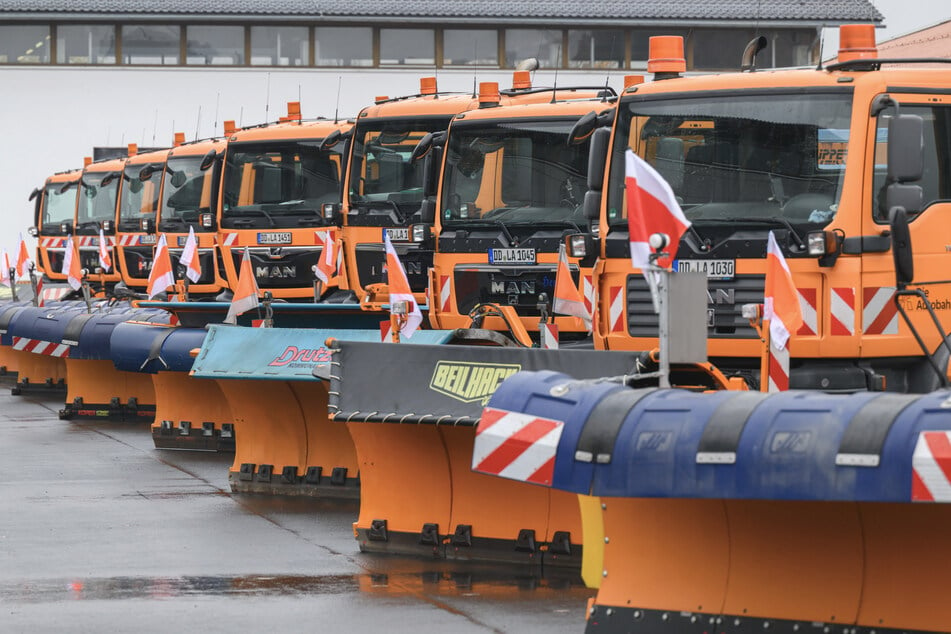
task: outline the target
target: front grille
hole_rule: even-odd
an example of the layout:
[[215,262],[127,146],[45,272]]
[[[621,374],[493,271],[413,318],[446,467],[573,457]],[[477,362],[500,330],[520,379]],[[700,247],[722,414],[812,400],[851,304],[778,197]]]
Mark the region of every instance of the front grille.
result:
[[[713,310],[714,325],[708,328],[708,339],[758,339],[756,331],[749,325],[749,320],[742,317],[742,305],[747,304],[763,304],[765,275],[739,275],[731,280],[708,279],[708,308]],[[627,314],[629,335],[635,337],[656,338],[658,334],[658,317],[654,312],[649,288],[643,276],[639,274],[630,274],[627,279]]]
[[[310,288],[316,278],[312,268],[317,264],[321,252],[321,248],[295,249],[277,247],[273,249],[263,248],[249,248],[250,262],[258,287],[264,289]],[[240,272],[243,249],[232,249],[231,253],[236,271]]]
[[541,316],[538,307],[538,298],[541,293],[547,294],[549,305],[552,300],[554,291],[556,271],[554,266],[536,266],[527,267],[514,267],[472,266],[458,267],[454,272],[454,284],[457,307],[459,314],[466,314],[476,305],[482,303],[491,303],[512,306],[520,316],[533,317]]
[[[433,251],[420,249],[414,245],[407,245],[396,243],[394,247],[406,273],[411,290],[416,293],[425,292],[428,286],[428,270],[432,265]],[[357,272],[361,286],[365,287],[371,284],[386,283],[385,267],[386,259],[382,244],[359,244],[356,249]]]
[[123,256],[125,260],[126,271],[131,278],[143,281],[147,281],[152,267],[153,254],[153,250],[151,246],[134,248],[126,247],[123,251]]

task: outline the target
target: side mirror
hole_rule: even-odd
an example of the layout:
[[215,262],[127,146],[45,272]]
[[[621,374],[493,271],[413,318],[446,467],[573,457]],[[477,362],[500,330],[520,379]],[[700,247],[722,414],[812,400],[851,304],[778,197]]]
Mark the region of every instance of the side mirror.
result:
[[442,148],[437,146],[427,153],[424,160],[422,189],[424,198],[435,197],[438,191],[439,176],[442,160]]
[[411,162],[414,162],[428,155],[433,143],[434,135],[433,133],[427,133],[418,143],[411,153]]
[[144,182],[149,180],[156,170],[156,166],[150,164],[143,167],[140,171],[138,177],[139,181]]
[[38,197],[42,192],[42,190],[38,188],[34,188],[34,189],[29,196],[28,201],[32,201]]
[[432,198],[426,198],[421,202],[420,211],[420,215],[421,223],[431,225],[435,222],[436,208],[436,201]]
[[903,289],[914,280],[914,270],[910,234],[906,210],[899,206],[895,206],[890,213],[890,222],[892,249],[896,278],[896,285],[898,289]]
[[889,182],[905,182],[921,180],[923,173],[923,119],[918,115],[905,115],[892,116],[888,124],[888,143],[887,147],[888,173]]
[[592,190],[588,190],[585,194],[583,202],[583,212],[585,217],[593,224],[598,222],[600,215],[600,210],[602,198],[602,194],[600,191]]
[[886,203],[887,209],[891,210],[897,207],[901,207],[906,214],[910,213],[912,214],[921,211],[923,203],[923,191],[920,185],[911,185],[895,182],[886,187]]
[[[214,164],[217,154],[215,150],[211,150],[203,156],[199,166],[199,171],[206,171]],[[177,188],[181,185],[176,185]]]
[[594,132],[597,127],[598,121],[598,116],[595,111],[591,111],[580,118],[574,125],[570,131],[567,140],[567,145],[579,145],[588,139]]
[[324,138],[321,142],[318,149],[321,151],[325,151],[335,146],[342,139],[343,135],[340,130],[334,130]]
[[78,181],[74,182],[70,182],[64,183],[62,187],[58,190],[58,193],[62,194],[66,192],[75,185],[76,185]]
[[170,180],[171,185],[175,187],[176,189],[182,187],[187,181],[186,175],[184,171],[173,171]]
[[100,183],[100,187],[105,187],[109,186],[112,182],[121,176],[121,172],[111,172],[103,177]]
[[611,128],[599,128],[593,132],[590,143],[589,152],[587,183],[589,190],[601,191],[605,172],[605,164],[607,160],[608,149],[611,138]]

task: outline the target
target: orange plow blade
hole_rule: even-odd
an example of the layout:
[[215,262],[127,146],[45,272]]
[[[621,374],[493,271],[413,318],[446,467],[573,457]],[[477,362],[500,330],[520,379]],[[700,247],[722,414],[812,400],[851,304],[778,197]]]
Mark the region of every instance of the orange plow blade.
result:
[[171,449],[185,449],[226,452],[234,450],[234,425],[229,406],[216,381],[191,377],[185,372],[160,372],[150,376],[156,397],[156,407],[152,431],[153,440],[156,448]]
[[107,419],[131,422],[151,422],[155,412],[155,394],[150,376],[146,374],[118,371],[111,360],[77,359],[66,358],[65,363],[67,378],[66,407],[59,412],[62,419]]

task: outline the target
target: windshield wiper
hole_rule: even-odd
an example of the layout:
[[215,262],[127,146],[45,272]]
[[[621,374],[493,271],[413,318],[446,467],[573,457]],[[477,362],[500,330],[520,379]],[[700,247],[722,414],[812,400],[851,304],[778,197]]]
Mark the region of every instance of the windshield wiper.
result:
[[449,226],[456,228],[465,228],[475,226],[496,226],[500,228],[509,245],[513,245],[517,242],[513,235],[504,221],[498,219],[482,218],[483,219],[469,220],[459,223],[450,223]]
[[744,222],[774,225],[778,224],[784,226],[794,238],[799,248],[804,249],[806,245],[792,224],[787,218],[780,216],[774,216],[772,217],[734,217],[719,219],[720,220],[732,223],[740,223]]
[[394,219],[400,224],[406,224],[406,218],[396,202],[388,199],[386,200],[365,200],[353,201],[357,207],[365,207],[368,209],[372,209],[389,208],[393,213]]
[[271,215],[262,209],[233,208],[226,213],[233,215],[241,216],[246,215],[258,215],[263,216],[268,220],[271,227],[276,227],[277,224]]

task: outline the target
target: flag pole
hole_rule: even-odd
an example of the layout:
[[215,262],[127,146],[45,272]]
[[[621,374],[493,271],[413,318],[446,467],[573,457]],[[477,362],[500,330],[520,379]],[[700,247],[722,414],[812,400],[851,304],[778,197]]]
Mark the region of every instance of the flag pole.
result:
[[35,270],[35,265],[32,263],[30,263],[30,267],[28,271],[31,287],[33,294],[33,303],[34,307],[39,307],[39,299],[37,285],[37,280]]
[[8,271],[8,275],[11,282],[10,284],[12,299],[14,302],[18,301],[16,274],[16,267],[10,267]]
[[670,243],[670,237],[664,233],[654,233],[649,236],[649,245],[653,252],[649,256],[650,262],[648,272],[646,276],[650,289],[655,312],[658,316],[658,337],[659,353],[658,384],[662,389],[671,387],[670,376],[669,343],[670,339],[669,324],[669,270],[656,264],[658,259],[670,256],[666,250]]

